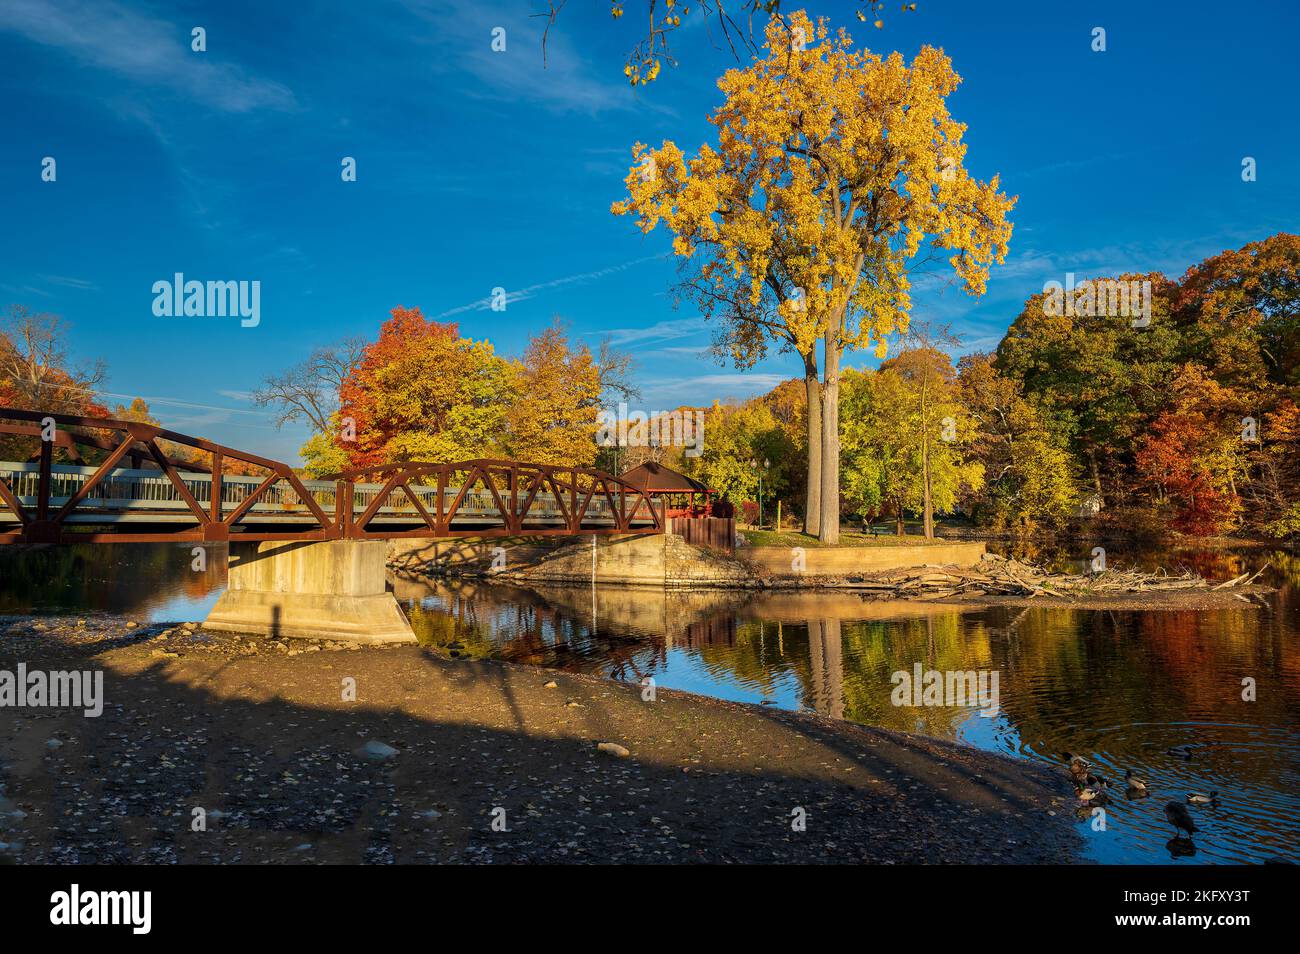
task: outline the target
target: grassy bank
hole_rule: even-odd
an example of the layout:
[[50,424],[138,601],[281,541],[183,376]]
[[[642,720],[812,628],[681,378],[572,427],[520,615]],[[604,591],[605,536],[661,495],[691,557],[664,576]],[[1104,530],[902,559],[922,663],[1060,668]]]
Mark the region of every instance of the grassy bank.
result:
[[[900,537],[892,533],[868,534],[855,531],[841,530],[839,542],[832,546],[843,547],[880,547],[901,546],[950,545],[954,540],[941,538],[929,539],[919,534],[908,534]],[[782,531],[755,529],[743,529],[739,531],[751,546],[761,546],[818,548],[828,546],[816,537],[797,531]]]

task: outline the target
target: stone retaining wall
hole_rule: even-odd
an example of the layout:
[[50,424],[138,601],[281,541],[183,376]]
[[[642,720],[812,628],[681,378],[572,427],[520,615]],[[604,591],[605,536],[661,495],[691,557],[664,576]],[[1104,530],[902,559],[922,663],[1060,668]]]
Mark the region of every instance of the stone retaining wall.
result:
[[786,579],[802,577],[838,577],[931,565],[953,565],[967,567],[977,564],[987,548],[982,541],[925,545],[875,546],[867,547],[802,547],[803,571],[794,570],[795,554],[792,547],[761,546],[737,548],[736,556],[750,565],[762,575]]
[[793,549],[788,547],[742,547],[733,556],[689,544],[675,534],[600,536],[594,538],[469,538],[431,541],[393,540],[389,549],[389,564],[416,573],[457,567],[487,572],[496,546],[505,550],[505,567],[501,578],[528,582],[589,583],[666,586],[671,588],[755,586],[763,579],[791,580],[800,578],[841,577],[931,564],[969,566],[977,564],[986,547],[982,542],[900,546],[803,548],[804,572],[793,569]]

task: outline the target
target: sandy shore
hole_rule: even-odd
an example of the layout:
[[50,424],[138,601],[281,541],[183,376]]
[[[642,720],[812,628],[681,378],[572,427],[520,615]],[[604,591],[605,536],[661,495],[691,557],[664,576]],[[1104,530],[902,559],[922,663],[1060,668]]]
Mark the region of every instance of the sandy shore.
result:
[[[0,669],[103,669],[105,708],[97,719],[64,709],[0,708],[0,856],[22,863],[605,862],[1064,862],[1076,858],[1070,791],[1064,775],[957,745],[659,689],[656,702],[643,701],[640,687],[510,664],[449,660],[417,647],[367,648],[177,631],[163,638],[161,625],[128,629],[120,618],[0,618]],[[605,741],[628,749],[623,758],[597,749]],[[195,807],[206,810],[206,831],[194,831]],[[793,830],[796,808],[806,813],[806,831]],[[355,680],[356,702],[341,698],[348,679]]]

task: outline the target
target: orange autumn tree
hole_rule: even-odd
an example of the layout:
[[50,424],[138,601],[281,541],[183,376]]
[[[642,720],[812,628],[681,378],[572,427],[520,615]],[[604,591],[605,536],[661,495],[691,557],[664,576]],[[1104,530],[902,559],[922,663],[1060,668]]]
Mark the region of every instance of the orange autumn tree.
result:
[[[804,363],[810,449],[805,527],[830,544],[839,540],[839,400],[841,359],[848,349],[873,348],[883,357],[887,335],[906,328],[911,312],[911,271],[932,257],[942,258],[971,295],[983,294],[991,264],[1005,260],[1011,229],[1007,216],[1015,201],[999,191],[999,180],[978,181],[963,167],[965,126],[950,118],[945,101],[961,81],[943,50],[923,46],[909,66],[897,52],[886,57],[853,48],[851,36],[799,11],[767,25],[765,55],[747,69],[729,70],[718,83],[726,100],[710,119],[718,139],[689,158],[669,139],[656,149],[637,143],[626,183],[629,197],[612,205],[614,215],[633,215],[644,234],[662,222],[674,235],[674,250],[683,262],[684,290],[706,316],[722,320],[717,345],[742,368],[766,354],[769,340]],[[818,343],[825,361],[818,381]]]
[[1300,409],[1292,400],[1283,400],[1275,410],[1264,417],[1260,444],[1255,455],[1260,475],[1251,488],[1251,509],[1258,513],[1258,522],[1265,535],[1279,539],[1300,538]]
[[[74,366],[69,355],[68,324],[58,315],[33,312],[21,305],[11,305],[0,317],[0,406],[89,417],[109,417],[109,410],[95,398],[106,375],[105,367],[100,361],[85,367]],[[5,459],[27,459],[35,450],[34,439],[24,436],[0,436],[0,455]]]
[[67,323],[59,316],[46,313],[35,313],[20,305],[12,305],[0,319],[0,405],[82,416],[108,417],[108,409],[93,398],[107,375],[102,361],[80,369],[72,365],[68,352]]
[[[504,422],[510,404],[511,363],[497,355],[490,343],[461,337],[457,324],[426,320],[420,310],[398,306],[381,328],[378,340],[366,346],[356,368],[343,382],[331,445],[351,467],[407,460],[445,461],[499,454]],[[325,455],[318,452],[307,461],[313,471],[321,470]],[[318,446],[309,443],[308,452]]]
[[1136,472],[1155,490],[1156,504],[1173,507],[1172,527],[1195,536],[1220,533],[1237,522],[1241,509],[1240,491],[1249,479],[1248,445],[1241,437],[1243,397],[1213,381],[1200,367],[1189,363],[1179,372],[1173,384],[1171,405],[1158,415],[1139,444],[1135,457]]
[[1233,387],[1263,392],[1282,387],[1300,394],[1300,234],[1280,233],[1235,250],[1227,250],[1189,268],[1179,283],[1176,318],[1181,329],[1187,357],[1208,367],[1216,380]]

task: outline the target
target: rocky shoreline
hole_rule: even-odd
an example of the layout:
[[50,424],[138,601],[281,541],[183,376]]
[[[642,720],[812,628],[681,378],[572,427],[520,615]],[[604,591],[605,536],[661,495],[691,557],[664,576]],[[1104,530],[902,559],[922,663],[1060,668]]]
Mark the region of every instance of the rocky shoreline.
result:
[[[1222,583],[1186,573],[1174,575],[1126,570],[1083,574],[1053,573],[1031,564],[987,553],[973,566],[930,563],[905,569],[829,574],[771,575],[734,558],[709,552],[708,558],[728,572],[701,572],[694,567],[693,576],[673,581],[664,588],[677,591],[791,592],[844,591],[869,601],[925,601],[977,606],[1045,606],[1089,610],[1200,610],[1247,607],[1266,608],[1273,587],[1254,582],[1267,567]],[[413,574],[409,564],[395,564],[393,573],[412,580],[424,576],[490,581],[525,586],[590,583],[578,575],[552,572],[534,566],[497,572],[484,564],[475,562],[448,567],[422,565]],[[617,586],[660,588],[661,584],[618,581]]]
[[955,744],[661,689],[650,702],[640,686],[498,662],[448,659],[418,646],[374,647],[211,634],[196,625],[135,625],[113,616],[0,618],[0,669],[103,670],[105,706],[97,719],[66,708],[0,708],[0,860],[22,863],[339,863],[642,862],[1057,863],[1078,860],[1069,779],[1050,770]]

